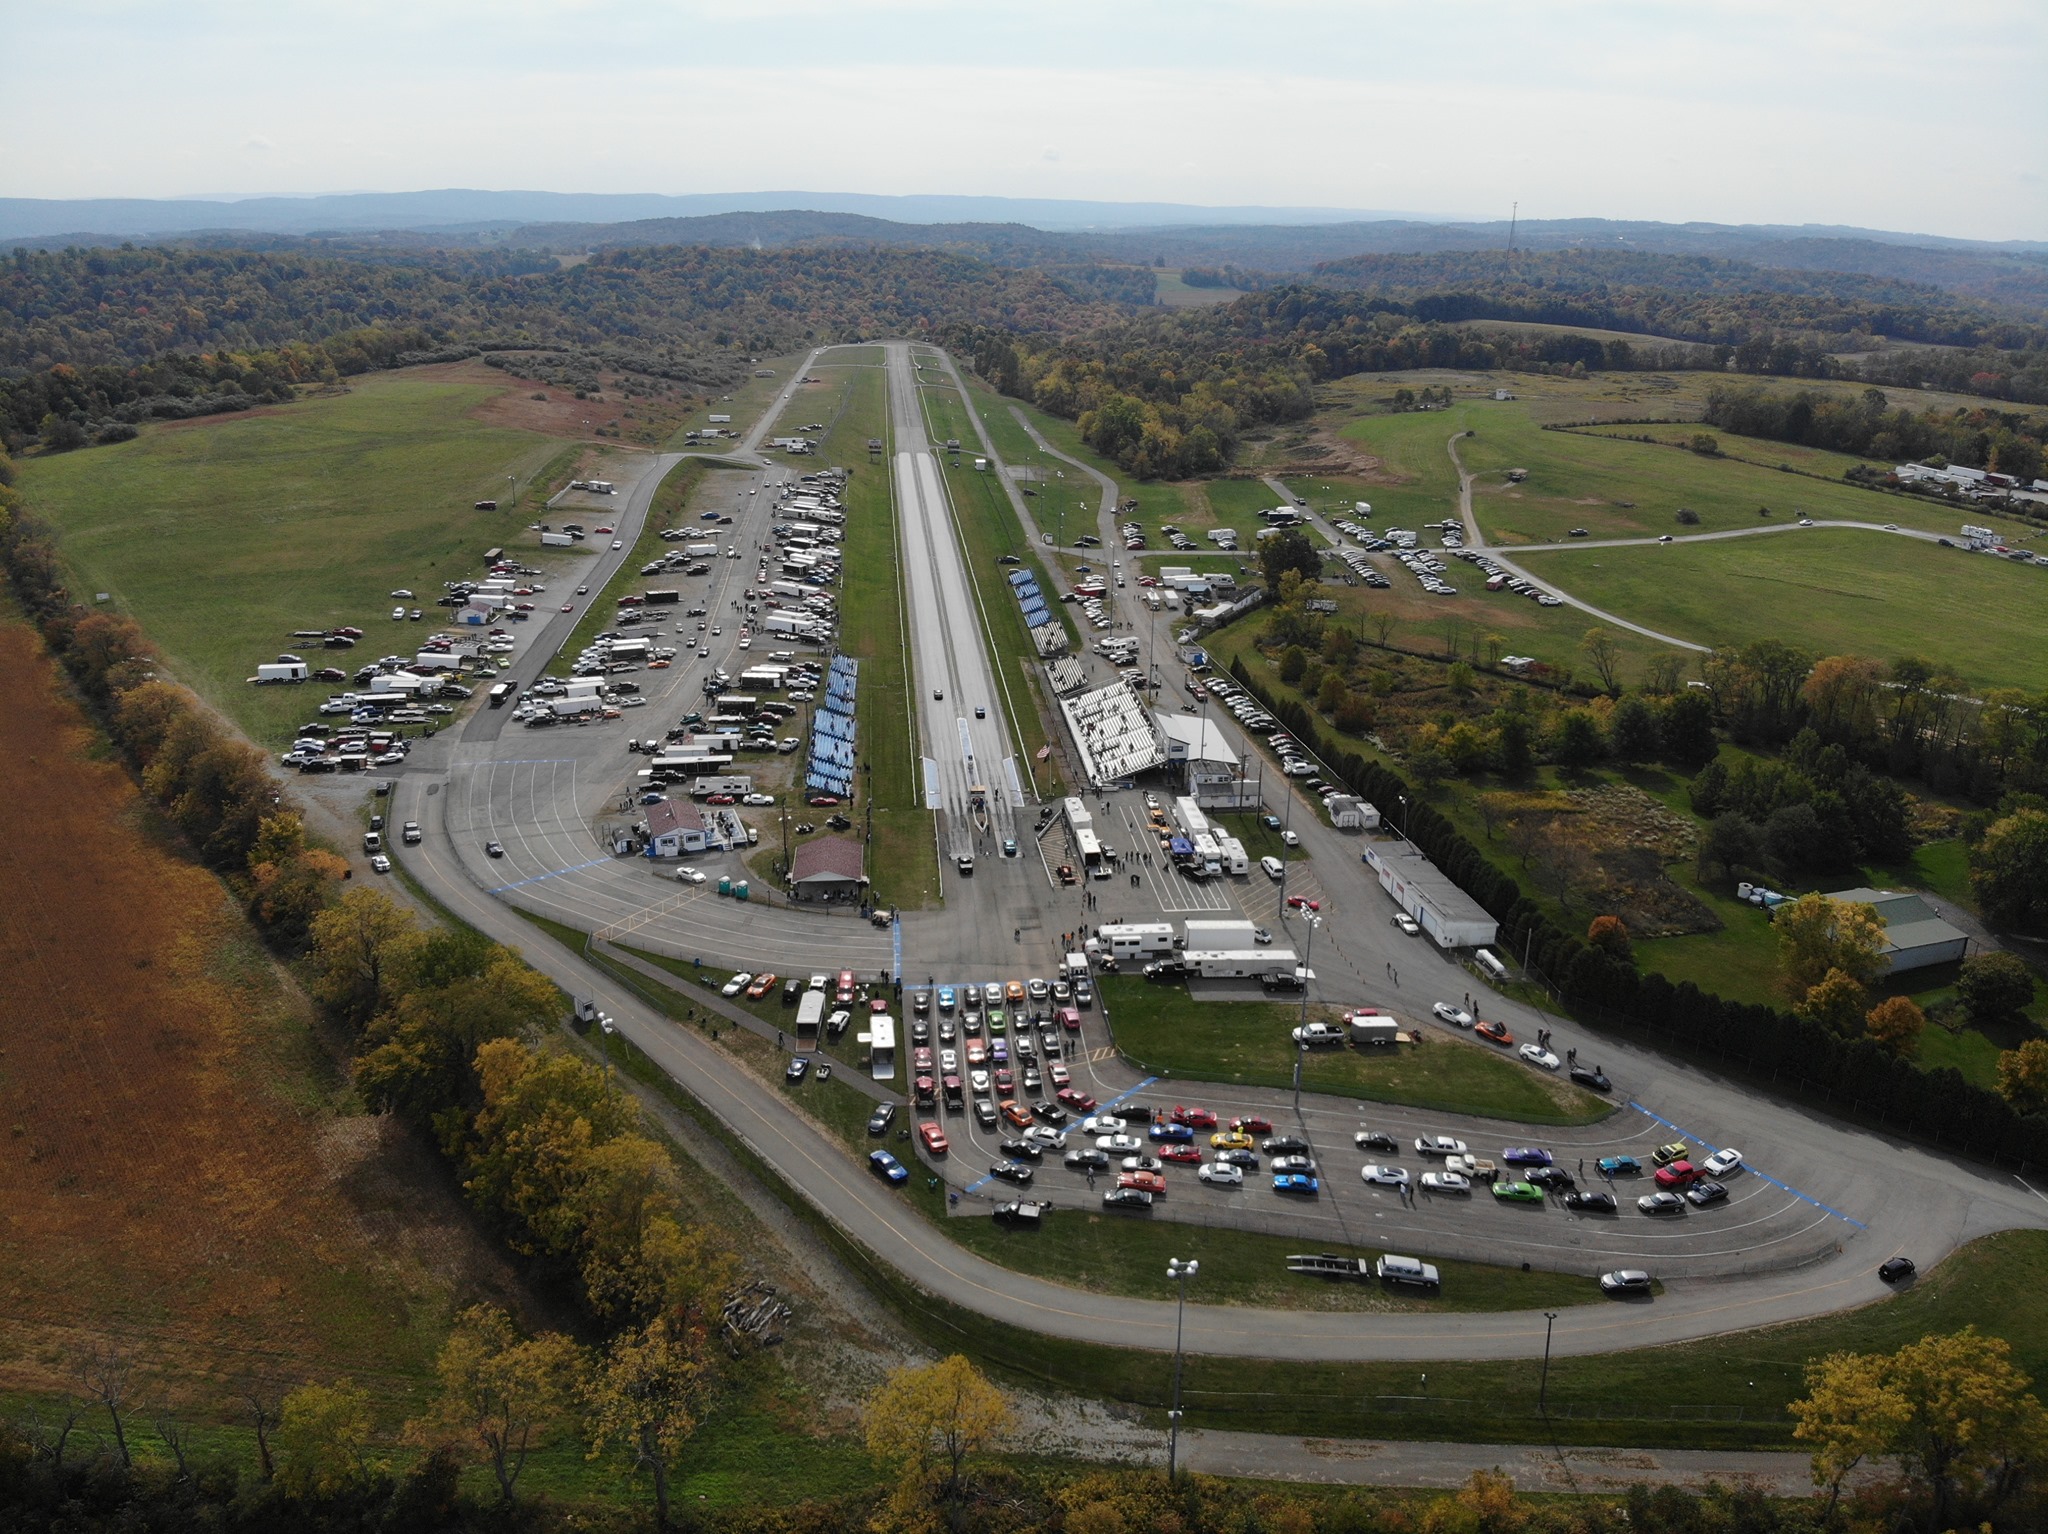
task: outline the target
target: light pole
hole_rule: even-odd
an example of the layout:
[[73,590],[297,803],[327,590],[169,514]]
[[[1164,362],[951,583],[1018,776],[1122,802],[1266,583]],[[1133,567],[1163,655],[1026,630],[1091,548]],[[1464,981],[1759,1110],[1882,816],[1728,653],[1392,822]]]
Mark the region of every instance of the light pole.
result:
[[[1283,783],[1286,800],[1282,834],[1283,850],[1281,857],[1282,872],[1279,891],[1279,914],[1283,924],[1287,919],[1287,885],[1290,866],[1287,857],[1287,836],[1291,828],[1291,812],[1295,797],[1292,792],[1291,781],[1283,777]],[[1261,764],[1261,778],[1263,775],[1263,758]]]
[[607,1089],[608,1093],[611,1088],[611,1065],[609,1055],[609,1041],[615,1030],[615,1026],[608,1016],[600,1015],[601,1045]]
[[1547,1417],[1547,1377],[1550,1360],[1552,1329],[1558,1313],[1547,1310],[1544,1314],[1546,1322],[1546,1337],[1544,1358],[1539,1388],[1539,1413]]
[[1397,832],[1402,840],[1407,840],[1405,829],[1405,813],[1408,803],[1405,794],[1397,794],[1397,801],[1402,811],[1402,825],[1396,827]]
[[1301,1030],[1306,1026],[1309,995],[1307,971],[1312,957],[1314,935],[1322,923],[1319,915],[1304,911],[1303,916],[1309,930],[1301,965],[1304,972],[1299,978],[1301,985],[1301,998],[1296,1035],[1296,1056],[1293,1074],[1294,1107],[1299,1112],[1305,1047],[1301,1037]]
[[1182,1412],[1182,1337],[1185,1301],[1186,1281],[1199,1273],[1199,1260],[1168,1259],[1168,1276],[1178,1283],[1178,1295],[1172,1408],[1169,1413],[1169,1482],[1175,1478],[1177,1469],[1177,1441]]

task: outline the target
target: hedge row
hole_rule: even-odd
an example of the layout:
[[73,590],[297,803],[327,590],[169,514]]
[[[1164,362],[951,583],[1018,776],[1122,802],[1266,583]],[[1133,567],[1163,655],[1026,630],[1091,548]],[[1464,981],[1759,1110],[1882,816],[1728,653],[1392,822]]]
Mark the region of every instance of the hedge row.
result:
[[2048,1165],[2048,1115],[2021,1116],[1997,1093],[1970,1083],[1951,1067],[1925,1071],[1863,1038],[1848,1038],[1770,1006],[1738,1003],[1612,957],[1558,927],[1509,873],[1496,865],[1399,775],[1326,734],[1319,719],[1298,701],[1277,698],[1249,673],[1241,657],[1231,663],[1231,674],[1347,788],[1379,806],[1407,799],[1400,826],[1414,845],[1500,922],[1500,946],[1550,983],[1581,1019],[1597,1025],[1635,1029],[1712,1057],[1718,1068],[1759,1082],[1825,1098],[1916,1138],[1989,1159]]

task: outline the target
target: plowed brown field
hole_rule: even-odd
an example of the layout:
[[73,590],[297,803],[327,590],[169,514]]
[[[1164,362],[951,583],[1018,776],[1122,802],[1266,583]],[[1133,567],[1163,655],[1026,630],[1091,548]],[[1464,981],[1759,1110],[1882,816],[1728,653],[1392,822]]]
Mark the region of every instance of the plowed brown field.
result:
[[217,881],[161,840],[148,806],[69,696],[35,634],[11,617],[0,621],[0,1129],[0,1390],[75,1389],[77,1359],[107,1338],[129,1353],[151,1395],[224,1401],[244,1379],[286,1383],[350,1373],[394,1405],[427,1370],[452,1306],[487,1293],[519,1308],[509,1272],[475,1234],[433,1162],[386,1124],[347,1111],[346,1084],[317,1040],[305,998],[276,970]]

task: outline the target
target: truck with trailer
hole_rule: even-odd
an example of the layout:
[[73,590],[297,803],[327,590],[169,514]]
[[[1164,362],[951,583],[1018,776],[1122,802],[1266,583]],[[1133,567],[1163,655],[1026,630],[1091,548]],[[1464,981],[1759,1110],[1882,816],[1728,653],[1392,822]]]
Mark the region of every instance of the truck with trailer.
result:
[[1355,1046],[1368,1047],[1390,1046],[1397,1044],[1402,1030],[1397,1019],[1382,1014],[1361,1011],[1350,1014],[1347,1020],[1352,1042]]
[[1167,922],[1109,924],[1098,927],[1086,943],[1086,951],[1091,954],[1104,954],[1120,962],[1172,956],[1178,951],[1172,926]]

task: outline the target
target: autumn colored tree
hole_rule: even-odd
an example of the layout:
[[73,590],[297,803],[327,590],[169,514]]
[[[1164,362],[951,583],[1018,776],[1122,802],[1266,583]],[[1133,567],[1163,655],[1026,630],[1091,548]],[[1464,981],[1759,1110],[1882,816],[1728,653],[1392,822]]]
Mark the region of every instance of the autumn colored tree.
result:
[[277,1464],[276,1482],[289,1494],[304,1499],[332,1498],[366,1481],[374,1471],[368,1453],[374,1422],[369,1395],[347,1378],[332,1385],[307,1384],[291,1392],[284,1399],[271,1441]]
[[1893,1456],[1928,1503],[1926,1527],[1937,1532],[1992,1523],[2001,1507],[2032,1477],[2048,1467],[2048,1414],[2030,1390],[2032,1380],[2012,1362],[2010,1344],[1969,1327],[1952,1334],[1927,1336],[1888,1355],[1833,1354],[1807,1365],[1807,1396],[1789,1403],[1797,1439],[1812,1444],[1814,1482],[1830,1489],[1830,1504],[1848,1473],[1866,1458]]
[[1587,943],[1617,959],[1627,960],[1632,954],[1632,941],[1627,926],[1619,917],[1609,914],[1594,917],[1587,930]]
[[317,997],[359,1027],[392,1002],[391,985],[395,973],[409,971],[411,952],[424,940],[413,913],[379,890],[365,886],[349,890],[311,922],[313,989]]
[[1875,980],[1887,967],[1885,924],[1873,907],[1814,894],[1775,908],[1773,923],[1779,939],[1781,980],[1790,999],[1801,1000],[1832,971],[1839,971],[1860,985]]
[[1794,1011],[1801,1017],[1829,1028],[1839,1034],[1852,1034],[1867,1012],[1868,994],[1863,984],[1840,968],[1832,968],[1795,1003]]
[[1618,677],[1619,651],[1611,633],[1604,626],[1587,629],[1582,638],[1580,649],[1599,677],[1603,687],[1610,695],[1618,696],[1620,692]]
[[460,1312],[436,1362],[439,1395],[429,1415],[410,1425],[407,1436],[428,1441],[452,1439],[490,1466],[503,1503],[510,1505],[531,1451],[543,1446],[569,1421],[581,1386],[582,1353],[570,1339],[554,1332],[523,1339],[508,1314],[487,1303]]
[[873,1457],[895,1466],[899,1476],[897,1502],[904,1512],[936,1501],[946,1507],[958,1502],[967,1491],[966,1467],[969,1457],[999,1442],[1010,1430],[1013,1417],[1005,1397],[965,1357],[956,1354],[929,1366],[900,1368],[869,1398],[864,1415],[866,1444]]
[[1865,1015],[1865,1031],[1868,1037],[1895,1054],[1908,1055],[1915,1053],[1926,1024],[1925,1012],[1908,997],[1896,996],[1883,1000]]
[[2001,1052],[1997,1061],[1998,1091],[2017,1111],[2026,1114],[2048,1110],[2048,1039],[2034,1038],[2023,1042],[2017,1049]]
[[679,1331],[660,1318],[613,1338],[599,1364],[586,1377],[583,1394],[591,1459],[613,1454],[651,1477],[656,1506],[656,1528],[664,1534],[671,1526],[671,1476],[699,1424],[708,1386],[702,1335]]

